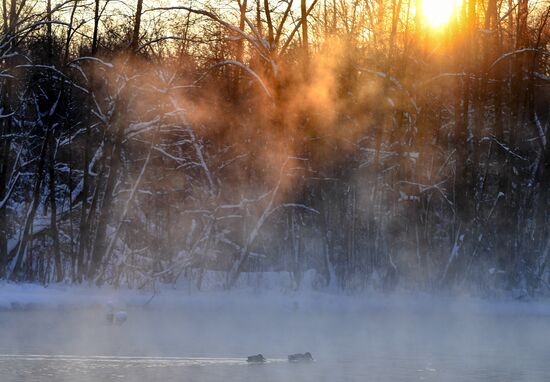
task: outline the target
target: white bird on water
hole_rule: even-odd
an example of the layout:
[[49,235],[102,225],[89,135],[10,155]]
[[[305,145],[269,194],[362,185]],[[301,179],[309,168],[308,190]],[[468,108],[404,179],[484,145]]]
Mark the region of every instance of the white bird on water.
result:
[[106,319],[109,324],[112,324],[121,325],[127,320],[128,316],[127,312],[123,311],[117,311],[115,312],[113,304],[111,302],[107,303],[107,310]]

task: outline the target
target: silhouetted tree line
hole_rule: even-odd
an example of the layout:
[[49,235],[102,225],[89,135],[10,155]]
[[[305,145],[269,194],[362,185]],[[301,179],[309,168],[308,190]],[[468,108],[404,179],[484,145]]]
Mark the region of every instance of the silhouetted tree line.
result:
[[446,26],[432,28],[419,11],[422,0],[281,0],[169,1],[48,0],[43,4],[21,0],[3,0],[0,33],[0,278],[14,281],[106,283],[141,288],[187,276],[200,288],[207,270],[225,272],[227,289],[235,286],[244,271],[289,271],[294,287],[299,287],[307,270],[315,270],[317,285],[354,290],[371,287],[392,291],[397,285],[418,290],[467,289],[486,294],[509,289],[531,294],[548,290],[550,242],[550,1],[507,0],[462,0]]

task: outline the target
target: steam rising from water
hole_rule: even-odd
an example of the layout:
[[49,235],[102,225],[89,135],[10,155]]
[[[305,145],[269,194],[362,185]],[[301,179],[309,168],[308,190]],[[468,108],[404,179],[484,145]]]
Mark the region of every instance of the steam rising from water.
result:
[[[417,380],[440,381],[543,381],[550,377],[548,364],[550,329],[548,309],[536,303],[529,308],[517,303],[450,302],[440,299],[402,297],[385,300],[375,298],[327,298],[320,295],[297,299],[297,310],[290,300],[259,296],[242,299],[226,294],[219,299],[197,300],[193,303],[170,307],[159,305],[146,307],[128,306],[129,320],[120,327],[104,325],[102,307],[54,310],[0,311],[0,379],[7,382],[120,380],[138,382],[155,380],[172,381],[190,380],[213,381],[221,379],[239,381],[410,381]],[[285,359],[289,353],[311,351],[316,361],[311,364],[289,364]],[[260,352],[270,361],[264,365],[248,365],[245,357]]]

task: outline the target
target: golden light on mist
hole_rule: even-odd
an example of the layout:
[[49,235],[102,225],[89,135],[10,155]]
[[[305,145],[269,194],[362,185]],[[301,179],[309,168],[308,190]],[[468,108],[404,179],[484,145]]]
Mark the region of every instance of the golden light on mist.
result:
[[460,0],[422,0],[421,10],[423,18],[428,25],[433,28],[438,28],[446,25],[451,19],[453,14],[460,2]]

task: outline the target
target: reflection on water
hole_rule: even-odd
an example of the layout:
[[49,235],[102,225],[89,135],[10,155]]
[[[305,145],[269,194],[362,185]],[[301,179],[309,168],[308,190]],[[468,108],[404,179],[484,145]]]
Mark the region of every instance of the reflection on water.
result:
[[[181,381],[248,381],[252,382],[387,381],[493,381],[506,382],[550,380],[550,318],[544,315],[475,313],[441,309],[371,308],[351,312],[332,310],[308,312],[274,308],[215,308],[206,306],[195,309],[130,307],[128,323],[120,327],[105,325],[102,308],[52,310],[0,311],[0,382],[84,382],[99,381],[162,382]],[[286,361],[286,354],[311,351],[316,361],[310,364],[291,364]],[[246,355],[263,353],[269,361],[265,364],[255,365],[246,363]]]
[[440,358],[421,368],[422,361],[416,357],[406,359],[369,357],[368,361],[359,356],[353,362],[332,362],[296,365],[286,363],[283,358],[260,365],[249,365],[241,358],[114,357],[101,356],[85,357],[80,356],[16,355],[0,355],[0,376],[2,381],[58,381],[62,382],[117,381],[277,381],[437,381],[547,381],[550,374],[547,366],[532,369],[533,364],[526,370],[518,365],[527,366],[526,362],[510,367],[509,361],[515,364],[515,360],[505,359],[495,359],[479,360],[474,364],[466,359],[445,360]]
[[[213,377],[232,373],[230,366],[249,366],[246,361],[241,358],[212,358],[196,357],[190,358],[168,357],[125,357],[91,356],[45,355],[16,355],[0,354],[0,372],[1,380],[26,381],[114,381],[122,380],[139,381],[161,380],[165,381],[187,379],[194,376],[198,379],[202,379],[205,370]],[[283,359],[269,360],[268,364],[287,361]]]

